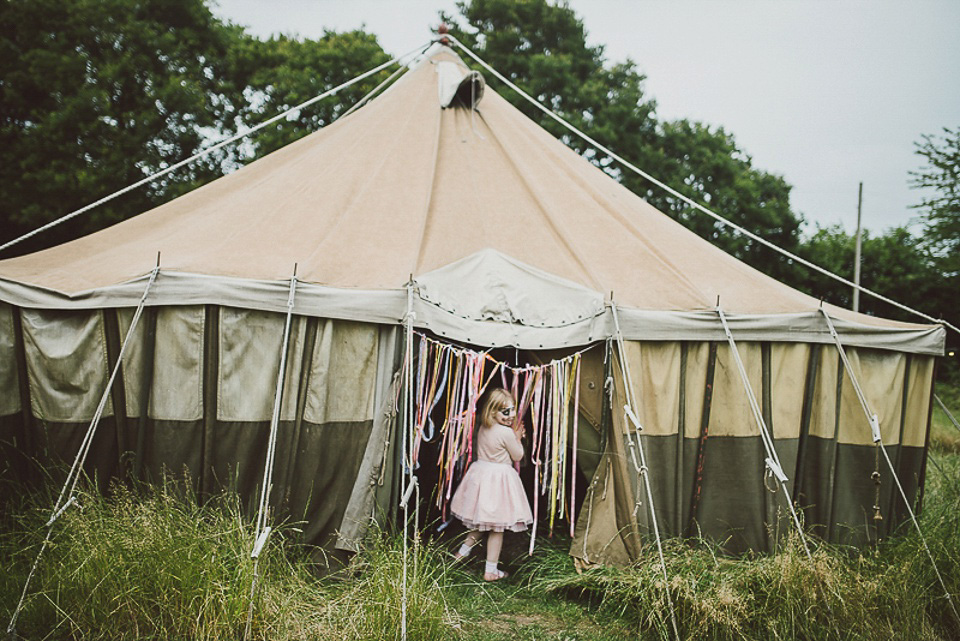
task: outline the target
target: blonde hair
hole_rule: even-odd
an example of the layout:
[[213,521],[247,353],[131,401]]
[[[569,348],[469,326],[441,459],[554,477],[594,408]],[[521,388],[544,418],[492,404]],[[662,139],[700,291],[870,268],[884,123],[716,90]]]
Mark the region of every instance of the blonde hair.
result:
[[[512,403],[516,408],[516,400],[511,393],[502,388],[495,388],[489,392],[484,404],[480,415],[481,421],[481,426],[486,427],[493,425],[495,422],[495,414]],[[516,421],[516,414],[513,420]]]

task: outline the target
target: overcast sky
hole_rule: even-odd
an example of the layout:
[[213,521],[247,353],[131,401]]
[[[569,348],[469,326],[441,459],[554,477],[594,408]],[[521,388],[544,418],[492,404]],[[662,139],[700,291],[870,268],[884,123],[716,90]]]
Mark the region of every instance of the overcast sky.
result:
[[[660,118],[687,118],[726,128],[760,168],[783,176],[793,186],[792,204],[809,222],[824,225],[842,224],[848,232],[855,228],[858,182],[864,182],[863,225],[876,231],[908,223],[918,214],[908,206],[919,201],[919,193],[908,188],[909,172],[922,164],[912,145],[924,133],[939,133],[943,127],[960,127],[960,0],[571,0],[569,4],[585,23],[589,44],[603,44],[609,61],[633,60],[647,77],[646,91],[657,100]],[[440,10],[456,13],[454,0],[218,0],[217,14],[262,37],[277,33],[319,38],[325,29],[340,31],[361,27],[375,34],[386,51],[399,55],[429,41]]]

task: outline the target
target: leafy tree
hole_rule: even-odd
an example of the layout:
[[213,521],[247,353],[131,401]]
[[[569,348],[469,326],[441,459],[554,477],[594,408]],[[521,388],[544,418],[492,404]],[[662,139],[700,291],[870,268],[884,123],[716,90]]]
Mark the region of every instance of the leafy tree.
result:
[[[935,316],[948,314],[952,311],[950,298],[943,288],[935,258],[922,246],[906,227],[895,227],[878,236],[864,230],[861,245],[861,285],[896,301]],[[853,279],[855,254],[855,235],[846,233],[839,225],[818,229],[800,248],[800,256],[839,275]],[[821,297],[826,301],[847,308],[852,306],[852,288],[811,270],[805,269],[798,273],[797,287]],[[860,298],[860,312],[913,322],[920,320],[915,316],[863,293]]]
[[945,127],[941,138],[929,135],[922,136],[921,142],[916,143],[916,152],[925,159],[926,164],[919,170],[911,173],[911,187],[928,190],[917,207],[922,210],[925,227],[925,243],[938,257],[938,261],[947,276],[956,278],[960,273],[960,208],[960,127],[953,130]]
[[[605,59],[603,47],[587,45],[584,24],[566,4],[551,5],[547,0],[474,0],[457,4],[462,20],[442,13],[441,17],[451,25],[451,33],[505,76],[581,130],[684,195],[702,203],[735,222],[789,250],[797,249],[802,219],[789,208],[789,185],[780,177],[753,168],[750,157],[738,148],[732,136],[723,130],[688,121],[662,122],[656,118],[655,102],[644,93],[644,77],[630,60],[612,65]],[[731,231],[588,146],[508,88],[501,94],[534,120],[658,208],[736,256],[774,276],[783,277],[793,270],[779,255]]]
[[[217,22],[202,0],[9,0],[0,5],[0,197],[4,210],[3,240],[8,240],[195,153],[203,142],[207,128],[221,128],[236,107],[220,79],[230,40],[238,32]],[[15,247],[19,253],[55,243],[90,231],[157,204],[163,196],[179,193],[219,173],[223,155],[195,164],[153,184],[100,207],[33,242]]]
[[[358,31],[342,34],[328,33],[317,41],[281,37],[261,41],[215,19],[204,0],[10,0],[0,4],[0,216],[4,221],[0,241],[7,241],[195,154],[204,146],[306,100],[389,59],[372,36]],[[154,207],[332,121],[384,77],[388,71],[264,130],[246,143],[225,148],[7,251],[5,257],[64,242]]]
[[[248,36],[238,38],[231,52],[231,73],[244,87],[245,103],[238,114],[245,126],[252,126],[345,82],[389,60],[373,35],[358,30],[340,33],[328,31],[320,39],[314,40],[277,36],[264,41]],[[389,76],[393,69],[388,69],[341,91],[335,96],[310,106],[259,132],[246,150],[244,160],[256,159],[334,121],[378,84]]]

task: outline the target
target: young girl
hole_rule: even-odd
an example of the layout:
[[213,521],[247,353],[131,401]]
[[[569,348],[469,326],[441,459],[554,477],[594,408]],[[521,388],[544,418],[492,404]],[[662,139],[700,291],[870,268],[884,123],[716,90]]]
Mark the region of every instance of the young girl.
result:
[[485,581],[495,581],[507,576],[497,566],[502,546],[504,530],[523,531],[533,522],[532,512],[519,476],[513,465],[513,461],[519,461],[523,455],[523,447],[520,441],[524,434],[524,428],[517,416],[516,401],[510,393],[503,389],[493,389],[488,395],[480,413],[479,429],[476,437],[477,459],[469,467],[451,501],[451,513],[462,521],[470,531],[456,556],[457,560],[465,558],[479,541],[483,532],[487,532],[487,553],[484,577]]

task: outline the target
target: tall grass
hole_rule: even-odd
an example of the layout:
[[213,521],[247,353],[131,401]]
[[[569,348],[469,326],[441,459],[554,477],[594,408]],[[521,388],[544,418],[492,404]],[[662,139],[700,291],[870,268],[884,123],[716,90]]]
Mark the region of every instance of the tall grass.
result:
[[[56,524],[56,534],[42,557],[16,630],[28,639],[187,639],[210,640],[243,638],[254,568],[249,555],[254,532],[235,495],[221,495],[201,505],[184,485],[169,483],[137,493],[118,485],[108,497],[89,492],[79,493],[80,508],[71,507]],[[260,558],[258,588],[252,631],[255,639],[394,639],[400,637],[403,573],[402,543],[398,537],[377,536],[340,574],[319,581],[304,550],[292,544],[294,527],[278,527]],[[48,496],[36,496],[9,515],[0,538],[0,590],[2,623],[5,627],[20,596],[23,583],[43,540],[45,511]],[[444,600],[445,566],[432,548],[411,544],[408,557],[408,626],[411,639],[445,639],[457,619]]]
[[[242,639],[253,569],[249,554],[254,532],[235,495],[225,494],[200,504],[186,484],[169,482],[150,489],[114,488],[108,497],[86,490],[55,526],[55,534],[39,565],[17,629],[25,639]],[[815,543],[812,563],[796,539],[789,539],[778,554],[731,559],[706,541],[666,541],[667,586],[684,640],[944,640],[960,638],[960,633],[922,542],[909,522],[877,548],[857,549]],[[558,623],[555,638],[619,638],[624,628],[636,630],[642,639],[671,639],[666,592],[653,545],[629,568],[601,567],[577,574],[564,545],[543,544],[512,578],[490,587],[479,580],[476,567],[455,568],[434,543],[409,543],[406,600],[409,639],[505,639],[518,632],[481,624],[480,617],[497,617],[501,607],[537,609],[539,627],[523,638],[549,634],[550,622],[580,617],[591,622],[570,635],[569,623]],[[254,639],[400,639],[405,556],[400,535],[376,532],[343,570],[319,579],[293,524],[278,527],[261,559],[259,586],[252,629]],[[921,527],[950,594],[960,593],[960,455],[934,448],[939,468],[929,468]],[[43,536],[51,497],[31,494],[0,516],[0,624],[6,626]],[[609,629],[581,632],[605,624]]]
[[[908,522],[877,549],[853,549],[820,543],[814,550],[812,563],[795,535],[777,555],[732,559],[720,555],[714,545],[702,540],[693,545],[677,540],[665,542],[670,593],[683,639],[727,640],[760,639],[845,640],[944,640],[960,638],[960,630],[918,534]],[[600,610],[632,620],[648,638],[673,639],[667,618],[669,606],[655,549],[649,545],[641,558],[629,568],[600,567],[576,574],[567,555],[561,550],[549,551],[530,568],[530,587],[571,598],[591,600]],[[932,470],[927,481],[927,499],[921,522],[924,536],[950,594],[960,592],[960,455],[941,455],[942,474]]]

